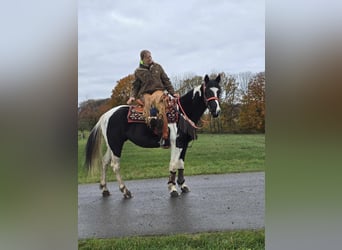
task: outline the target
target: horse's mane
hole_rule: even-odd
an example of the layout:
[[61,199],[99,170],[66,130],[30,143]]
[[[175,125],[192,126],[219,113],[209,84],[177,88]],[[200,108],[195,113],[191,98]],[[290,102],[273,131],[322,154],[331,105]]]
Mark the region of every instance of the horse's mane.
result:
[[203,85],[199,85],[194,87],[193,88],[184,94],[181,98],[184,98],[185,100],[189,100],[189,101],[193,99],[194,97],[194,93],[196,89],[196,92],[198,88],[199,90],[202,86]]
[[[187,134],[191,137],[192,141],[193,139],[197,139],[196,128],[196,124],[199,120],[206,108],[205,103],[201,104],[202,100],[203,99],[197,99],[204,93],[201,93],[201,85],[197,86],[196,86],[182,96],[180,100],[184,114],[179,117],[178,127],[183,133]],[[194,92],[200,90],[199,92],[199,96],[197,97]]]

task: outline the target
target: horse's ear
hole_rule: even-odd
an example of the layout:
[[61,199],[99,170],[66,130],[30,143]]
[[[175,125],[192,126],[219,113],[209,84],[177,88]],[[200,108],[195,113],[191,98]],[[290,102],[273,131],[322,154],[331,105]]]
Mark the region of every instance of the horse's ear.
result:
[[208,83],[209,79],[208,75],[206,73],[204,80],[206,84]]
[[221,79],[221,75],[219,73],[216,79],[216,83],[217,81],[219,83]]

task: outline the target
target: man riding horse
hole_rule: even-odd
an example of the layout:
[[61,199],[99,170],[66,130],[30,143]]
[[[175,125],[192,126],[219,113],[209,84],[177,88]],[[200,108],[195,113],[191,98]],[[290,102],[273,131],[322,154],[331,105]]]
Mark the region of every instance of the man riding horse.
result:
[[163,121],[163,127],[162,138],[164,141],[163,146],[167,147],[169,143],[168,140],[168,124],[165,109],[165,104],[164,97],[167,93],[173,96],[178,98],[179,96],[174,90],[169,78],[163,69],[161,65],[157,63],[152,60],[151,52],[147,50],[142,50],[140,54],[140,62],[139,66],[135,71],[135,80],[133,83],[131,96],[127,102],[127,105],[131,103],[135,100],[141,100],[144,104],[144,115],[147,122],[150,115],[151,107],[155,107],[158,111]]
[[[109,110],[102,115],[91,131],[86,144],[86,160],[85,164],[91,173],[95,167],[99,165],[98,157],[102,156],[102,168],[100,186],[103,196],[110,195],[107,185],[106,178],[106,169],[110,165],[115,173],[119,188],[125,198],[131,198],[132,194],[125,184],[120,173],[120,161],[124,143],[128,140],[138,146],[145,148],[160,148],[160,132],[157,134],[147,126],[140,111],[137,115],[139,121],[138,123],[134,113],[132,117],[130,111],[138,106],[120,105]],[[170,100],[177,101],[179,109],[175,116],[179,119],[168,119],[170,132],[170,154],[168,188],[171,197],[177,197],[179,194],[176,187],[177,183],[183,193],[189,192],[189,187],[185,184],[184,171],[184,167],[185,157],[189,142],[196,139],[196,125],[207,108],[213,117],[218,117],[221,111],[219,103],[219,99],[221,91],[220,82],[221,79],[219,74],[215,79],[209,79],[209,75],[205,75],[203,83],[195,87],[186,93],[182,97]],[[102,155],[102,141],[103,138],[107,149],[104,155]],[[167,111],[168,118],[172,118],[172,112]],[[134,118],[132,123],[130,117]]]

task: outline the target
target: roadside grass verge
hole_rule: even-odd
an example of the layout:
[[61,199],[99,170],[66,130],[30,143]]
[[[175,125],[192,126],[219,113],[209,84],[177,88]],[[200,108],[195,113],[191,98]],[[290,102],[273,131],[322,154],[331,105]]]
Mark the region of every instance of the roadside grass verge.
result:
[[[199,134],[198,139],[190,143],[185,160],[185,175],[217,174],[243,172],[265,171],[265,167],[264,163],[265,159],[265,134],[245,134],[241,135],[231,134]],[[168,177],[169,173],[169,168],[170,150],[158,148],[156,149],[148,149],[139,147],[128,141],[124,145],[121,160],[121,174],[124,180],[140,179]],[[100,178],[99,174],[95,176],[88,176],[87,171],[84,166],[86,138],[78,140],[78,184],[87,183],[98,182]],[[107,167],[107,181],[115,181],[115,176],[111,168]]]
[[183,250],[200,249],[223,250],[221,249],[232,250],[261,250],[265,249],[265,240],[264,229],[259,230],[237,231],[190,234],[180,234],[165,236],[140,236],[120,238],[104,239],[95,239],[79,240],[78,245],[79,249],[86,250],[109,249],[121,250],[140,249],[159,250],[163,249],[170,250],[182,249]]

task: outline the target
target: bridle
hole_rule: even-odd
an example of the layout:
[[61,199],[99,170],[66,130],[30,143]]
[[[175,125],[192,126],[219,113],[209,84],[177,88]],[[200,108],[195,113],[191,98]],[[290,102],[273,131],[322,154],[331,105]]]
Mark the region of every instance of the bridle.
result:
[[212,100],[216,100],[219,101],[219,98],[215,96],[208,98],[206,97],[205,92],[205,87],[206,89],[204,82],[202,85],[203,91],[203,95],[204,101],[207,107],[208,107],[208,102]]

